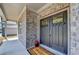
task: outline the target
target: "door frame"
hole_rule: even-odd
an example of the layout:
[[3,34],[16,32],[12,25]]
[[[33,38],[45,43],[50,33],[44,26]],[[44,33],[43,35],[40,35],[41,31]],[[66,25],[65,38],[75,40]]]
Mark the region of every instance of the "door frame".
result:
[[[70,24],[70,7],[69,6],[65,8],[64,8],[53,13],[48,15],[48,16],[41,18],[40,17],[40,21],[43,19],[54,15],[64,11],[67,11],[67,32],[68,30],[67,37],[67,55],[70,55],[71,51],[70,50],[71,45],[70,42],[71,44],[71,39],[70,34],[71,36],[71,32],[70,29],[71,31]],[[40,34],[41,32],[41,21],[40,23]],[[41,35],[40,36],[41,38]]]

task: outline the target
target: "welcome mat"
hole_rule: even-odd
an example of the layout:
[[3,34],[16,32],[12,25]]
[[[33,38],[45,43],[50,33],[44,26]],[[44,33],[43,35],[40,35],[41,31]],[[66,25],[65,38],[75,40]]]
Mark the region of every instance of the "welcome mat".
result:
[[28,48],[28,52],[32,55],[54,55],[56,54],[52,53],[45,49],[41,47],[34,47],[29,49]]

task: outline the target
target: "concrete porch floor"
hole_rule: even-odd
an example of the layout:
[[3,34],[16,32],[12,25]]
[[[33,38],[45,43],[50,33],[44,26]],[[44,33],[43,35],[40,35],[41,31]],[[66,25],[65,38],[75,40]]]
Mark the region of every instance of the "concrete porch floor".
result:
[[10,40],[12,41],[7,41],[3,42],[3,43],[0,47],[0,55],[29,55],[29,54],[22,44],[17,40]]

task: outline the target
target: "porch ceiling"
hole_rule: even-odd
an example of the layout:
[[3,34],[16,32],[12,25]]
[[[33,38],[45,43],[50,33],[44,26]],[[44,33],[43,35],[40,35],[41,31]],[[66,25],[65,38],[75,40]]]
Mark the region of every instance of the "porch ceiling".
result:
[[4,3],[0,4],[5,16],[6,16],[7,20],[9,20],[16,21],[18,16],[19,16],[19,15],[25,4],[26,3]]
[[26,5],[30,6],[28,7],[30,8],[36,11],[36,12],[42,7],[46,4],[48,3],[2,3],[0,4],[5,16],[6,16],[7,21],[8,20],[15,21],[17,20],[17,18],[21,12],[24,6]]

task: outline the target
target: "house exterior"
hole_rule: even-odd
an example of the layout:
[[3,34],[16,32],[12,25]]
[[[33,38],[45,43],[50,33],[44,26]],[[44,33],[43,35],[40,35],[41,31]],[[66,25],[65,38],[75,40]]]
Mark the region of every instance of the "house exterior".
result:
[[[32,48],[36,48],[37,51],[37,49],[40,50],[37,48],[36,47],[37,42],[38,44],[37,46],[44,48],[45,49],[41,49],[44,51],[40,52],[41,53],[43,52],[45,55],[44,50],[50,51],[47,53],[50,54],[52,53],[56,55],[78,55],[79,53],[79,37],[78,39],[79,33],[78,34],[79,30],[79,3],[46,3],[45,5],[40,3],[38,6],[38,3],[34,5],[35,4],[28,3],[24,3],[26,4],[22,4],[22,7],[19,3],[16,7],[16,4],[11,4],[13,5],[7,6],[10,4],[2,4],[3,8],[0,8],[0,36],[4,38],[2,39],[6,39],[5,42],[0,39],[0,44],[1,46],[2,42],[4,43],[3,46],[0,47],[0,52],[1,50],[0,54],[7,54],[11,53],[16,54],[23,54],[25,55],[27,51],[27,55],[31,54],[30,53],[29,50]],[[11,41],[11,38],[7,38],[10,36],[16,36],[16,37],[18,36],[17,40],[12,41],[13,39]],[[14,50],[18,50],[17,53],[14,53],[13,51],[13,47],[16,46],[16,49]],[[7,10],[11,9],[11,7],[14,8],[14,12],[12,8],[12,10],[13,12]],[[4,50],[9,52],[10,53],[3,53]],[[7,49],[7,48],[11,47],[11,52],[10,49]],[[16,19],[18,21],[15,21]],[[34,9],[39,9],[37,10]],[[6,15],[7,17],[4,16]],[[22,48],[23,46],[23,49],[20,48]],[[22,8],[23,6],[23,10]],[[5,10],[5,14],[4,12]],[[10,20],[11,18],[11,22]],[[15,20],[13,20],[14,18]],[[18,46],[19,48],[17,48]],[[6,50],[4,49],[6,48]],[[41,6],[43,7],[40,7]],[[11,14],[13,15],[10,15]]]
[[[78,36],[79,35],[78,32],[79,28],[78,25],[79,19],[78,21],[79,9],[79,4],[75,3],[73,4],[72,2],[71,4],[67,3],[50,3],[52,4],[48,4],[41,8],[39,8],[41,9],[37,12],[29,8],[27,4],[26,6],[22,12],[19,18],[18,19],[19,28],[18,29],[19,33],[18,34],[19,40],[23,43],[26,48],[27,49],[28,49],[34,46],[34,40],[39,40],[42,47],[43,46],[44,48],[48,47],[48,49],[50,52],[52,48],[52,52],[55,52],[57,54],[61,54],[63,52],[64,55],[65,54],[70,55],[75,54],[79,54],[79,44],[78,39],[79,41]],[[64,16],[63,19],[65,19],[66,22],[64,24],[62,18],[60,17]],[[46,25],[44,24],[49,24],[45,26],[49,26],[47,27],[44,26],[43,28],[41,25]],[[53,26],[52,28],[52,24],[51,26],[52,23],[51,22],[53,20]],[[55,39],[56,40],[60,40],[58,41],[54,41],[54,37]],[[56,19],[58,21],[54,21],[53,19]],[[57,14],[60,14],[60,16],[57,16]],[[55,17],[59,17],[61,19],[59,19]],[[57,25],[56,24],[59,23],[60,21],[60,26],[59,24]],[[56,31],[52,31],[51,27],[52,29]],[[65,14],[63,15],[61,16],[61,14]],[[57,35],[59,36],[57,39]],[[62,29],[60,28],[65,27]],[[55,27],[57,28],[54,28],[54,25]],[[64,32],[64,34],[60,34],[63,33]],[[61,37],[62,35],[63,39]],[[54,45],[57,44],[59,45]],[[63,24],[61,24],[62,22]],[[59,27],[57,27],[55,26],[57,26]],[[58,28],[58,30],[56,29]],[[58,32],[59,34],[57,34]],[[61,43],[62,41],[62,45]],[[60,46],[59,44],[60,42]],[[64,52],[62,51],[66,51]],[[59,53],[60,51],[61,53]],[[24,15],[26,16],[23,16]],[[42,21],[43,20],[45,21]],[[42,22],[44,23],[41,23]],[[55,46],[52,46],[53,45]]]

